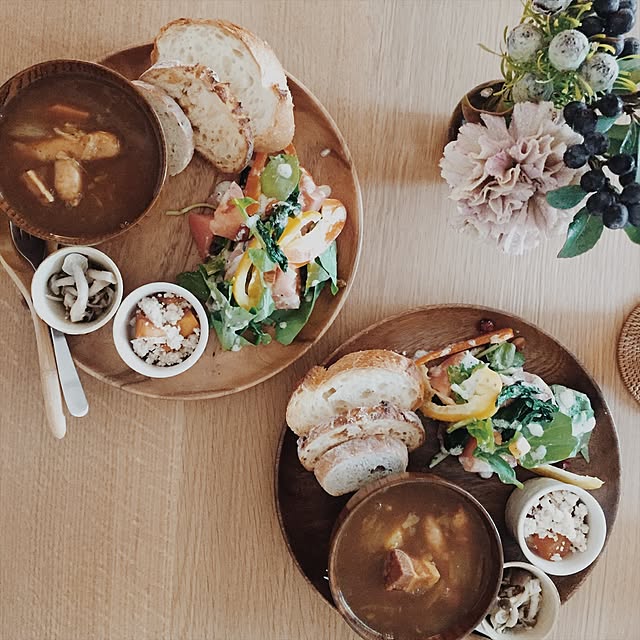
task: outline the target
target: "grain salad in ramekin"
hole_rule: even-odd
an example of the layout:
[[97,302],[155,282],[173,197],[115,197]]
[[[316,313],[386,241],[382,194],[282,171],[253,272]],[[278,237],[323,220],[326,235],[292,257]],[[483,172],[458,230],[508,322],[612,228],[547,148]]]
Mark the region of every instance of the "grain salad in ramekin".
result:
[[138,288],[126,297],[116,315],[113,330],[114,342],[120,356],[132,369],[149,377],[164,378],[179,374],[193,366],[205,349],[208,337],[208,320],[202,304],[187,290],[171,283],[151,283]]

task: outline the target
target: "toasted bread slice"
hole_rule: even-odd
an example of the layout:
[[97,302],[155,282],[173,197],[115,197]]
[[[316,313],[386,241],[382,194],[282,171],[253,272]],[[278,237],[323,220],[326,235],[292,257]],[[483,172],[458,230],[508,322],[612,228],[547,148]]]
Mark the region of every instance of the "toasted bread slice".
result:
[[372,407],[384,402],[395,405],[401,411],[414,410],[422,404],[425,391],[425,383],[423,375],[411,359],[387,350],[368,350],[348,354],[326,369],[322,367],[313,367],[294,391],[288,403],[286,417],[289,427],[299,436],[307,434],[313,426],[319,425],[359,407]]
[[354,409],[343,415],[337,417],[324,424],[313,427],[306,436],[301,436],[298,440],[298,454],[300,461],[307,470],[312,471],[320,457],[332,448],[352,439],[375,435],[385,435],[393,437],[404,443],[410,452],[422,445],[425,439],[425,431],[419,418],[413,411],[402,411],[386,402],[373,407]]
[[185,64],[203,64],[213,69],[222,82],[228,83],[232,92],[238,99],[249,116],[255,139],[254,143],[256,151],[273,152],[281,150],[292,142],[294,131],[293,102],[287,83],[285,72],[270,46],[252,33],[228,21],[181,18],[173,21],[163,27],[156,38],[151,58],[153,62],[172,60],[179,60]]
[[162,89],[148,83],[140,81],[132,81],[137,89],[142,93],[158,116],[166,140],[168,161],[168,173],[172,176],[179,174],[187,167],[193,156],[194,151],[193,130],[189,120],[177,102]]
[[177,102],[189,119],[193,128],[195,148],[218,169],[225,173],[239,173],[248,163],[253,153],[253,134],[246,114],[225,83],[220,82],[212,70],[201,64],[187,65],[177,62],[162,62],[154,65],[140,76],[140,80],[161,88]]
[[316,478],[324,490],[331,495],[337,496],[352,492],[371,482],[392,474],[406,471],[408,463],[408,452],[406,447],[401,441],[389,436],[375,435],[345,442],[329,450],[318,460],[314,472]]

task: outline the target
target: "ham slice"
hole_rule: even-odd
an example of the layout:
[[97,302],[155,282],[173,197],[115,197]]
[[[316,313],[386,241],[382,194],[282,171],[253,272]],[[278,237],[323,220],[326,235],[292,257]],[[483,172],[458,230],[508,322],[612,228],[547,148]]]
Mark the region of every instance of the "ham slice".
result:
[[299,184],[300,196],[300,201],[303,212],[310,211],[320,211],[321,206],[327,197],[327,192],[319,188],[307,170],[301,167],[300,170],[300,180]]
[[276,309],[298,309],[300,306],[300,275],[298,269],[289,267],[285,273],[279,268],[273,271],[264,274],[265,282],[271,285],[271,291]]
[[435,585],[440,580],[440,574],[434,563],[428,560],[415,559],[400,549],[392,549],[387,554],[384,567],[385,590],[398,590],[413,594],[423,591]]

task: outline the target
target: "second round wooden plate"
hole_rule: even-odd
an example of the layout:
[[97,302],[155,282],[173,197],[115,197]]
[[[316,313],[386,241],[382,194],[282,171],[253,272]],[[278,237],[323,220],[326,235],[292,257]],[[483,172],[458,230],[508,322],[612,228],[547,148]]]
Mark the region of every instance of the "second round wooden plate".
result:
[[[549,384],[558,383],[586,393],[590,399],[595,413],[596,425],[590,443],[590,464],[580,457],[570,460],[570,471],[599,477],[606,482],[603,487],[592,493],[604,510],[609,533],[615,521],[620,492],[620,456],[616,428],[599,387],[573,355],[549,335],[522,319],[496,310],[476,306],[453,305],[422,307],[384,320],[362,331],[337,349],[326,361],[327,367],[347,353],[360,350],[385,348],[412,356],[419,349],[431,350],[479,334],[478,324],[481,319],[493,319],[497,328],[511,327],[526,340],[526,370],[539,375]],[[308,581],[332,605],[327,576],[327,564],[331,531],[339,513],[351,495],[335,498],[325,493],[315,479],[314,475],[303,468],[297,457],[296,436],[285,425],[281,436],[276,463],[275,491],[277,509],[282,530],[293,559]],[[456,458],[449,457],[434,468],[433,473],[457,484],[467,490],[482,503],[495,521],[503,543],[505,561],[526,561],[516,542],[505,530],[504,510],[507,499],[514,487],[503,484],[494,476],[485,480],[474,474],[465,472]],[[428,463],[439,448],[434,422],[421,416],[427,433],[426,443],[409,456],[409,471],[429,471]],[[592,566],[573,576],[552,576],[563,602],[571,596],[591,571]],[[517,477],[524,482],[534,474],[518,468]]]
[[[310,171],[317,183],[332,186],[332,196],[344,202],[348,213],[347,222],[338,239],[338,276],[347,283],[334,298],[325,288],[309,321],[292,345],[284,346],[274,342],[268,346],[246,347],[238,352],[222,351],[212,331],[206,352],[195,366],[181,375],[164,380],[146,378],[130,370],[118,356],[112,341],[110,325],[90,335],[69,338],[74,358],[85,371],[108,383],[142,395],[178,399],[197,399],[218,397],[246,389],[278,373],[306,352],[327,330],[342,308],[353,282],[361,248],[362,205],[359,184],[349,151],[340,132],[328,113],[308,89],[289,75],[288,82],[293,97],[296,129],[294,141],[302,165]],[[195,268],[199,260],[191,239],[186,217],[168,217],[163,212],[205,200],[217,179],[214,168],[196,154],[187,169],[176,177],[168,178],[155,208],[139,224],[115,240],[98,245],[119,265],[125,284],[125,294],[140,285],[152,281],[174,281],[178,273]],[[107,57],[100,62],[130,79],[136,79],[150,64],[151,45],[147,44],[123,50]]]

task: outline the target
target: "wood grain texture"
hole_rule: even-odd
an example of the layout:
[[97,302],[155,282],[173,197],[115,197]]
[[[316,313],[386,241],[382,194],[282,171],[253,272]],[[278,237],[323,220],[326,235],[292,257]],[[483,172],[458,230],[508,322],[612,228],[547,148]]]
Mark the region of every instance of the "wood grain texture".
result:
[[0,637],[21,640],[161,640],[356,640],[340,618],[305,581],[290,558],[280,533],[274,506],[273,465],[289,389],[302,374],[357,331],[389,315],[423,304],[461,302],[498,307],[537,324],[575,353],[602,388],[619,430],[623,479],[619,514],[606,551],[587,581],[564,606],[552,640],[635,640],[640,623],[636,592],[640,548],[638,407],[619,379],[615,350],[623,319],[640,301],[636,275],[640,270],[640,251],[621,233],[606,232],[595,250],[571,261],[556,260],[560,238],[521,258],[504,256],[452,231],[446,224],[452,206],[437,167],[452,109],[466,90],[498,76],[498,59],[476,48],[477,41],[497,47],[505,24],[517,24],[522,5],[514,0],[252,0],[111,0],[23,0],[0,2],[0,74],[3,79],[38,60],[69,56],[94,60],[132,44],[150,40],[161,25],[182,15],[227,18],[254,30],[273,45],[285,67],[314,93],[335,119],[349,145],[361,182],[366,220],[362,260],[349,300],[328,334],[297,363],[269,381],[234,397],[188,402],[154,400],[126,393],[81,373],[91,408],[86,419],[69,419],[66,439],[54,442],[44,424],[35,347],[27,308],[7,275],[0,272],[0,334],[2,406],[0,417]]
[[[590,460],[588,464],[580,457],[572,460],[570,469],[577,473],[599,477],[606,484],[593,494],[604,510],[609,532],[615,523],[620,495],[620,460],[617,433],[608,406],[595,382],[570,353],[548,335],[520,319],[490,309],[456,305],[451,306],[437,305],[408,311],[376,324],[350,339],[327,359],[326,366],[331,365],[347,353],[370,349],[386,348],[412,356],[419,349],[430,351],[464,338],[477,336],[480,320],[491,319],[498,330],[509,328],[525,340],[526,370],[541,376],[548,384],[562,384],[587,394],[592,403],[597,425],[590,442]],[[331,599],[326,579],[329,543],[336,519],[350,496],[335,498],[324,492],[313,475],[304,469],[298,459],[295,434],[284,426],[276,464],[276,498],[280,520],[293,556],[306,577],[327,600]],[[526,561],[516,541],[507,531],[504,514],[507,500],[514,486],[502,484],[495,476],[487,480],[477,475],[465,472],[457,460],[451,457],[434,468],[433,473],[466,489],[478,500],[491,515],[500,533],[504,550],[505,561]],[[427,435],[425,443],[409,455],[409,471],[426,472],[432,458],[440,449],[437,433],[437,422],[421,416]],[[553,577],[563,602],[571,598],[596,565],[592,565],[578,574]],[[524,469],[518,469],[518,477],[522,482],[537,476]]]

